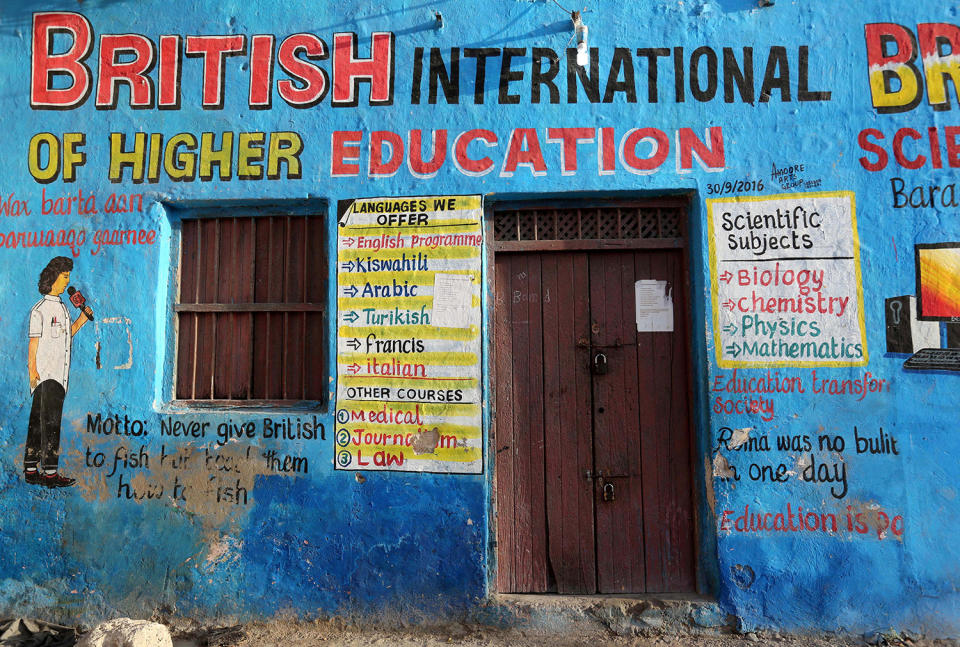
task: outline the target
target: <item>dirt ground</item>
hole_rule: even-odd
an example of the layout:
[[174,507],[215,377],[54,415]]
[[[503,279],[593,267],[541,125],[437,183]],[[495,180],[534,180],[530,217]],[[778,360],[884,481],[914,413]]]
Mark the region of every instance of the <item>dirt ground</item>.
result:
[[712,636],[696,635],[655,635],[623,637],[600,631],[572,638],[554,634],[540,635],[514,630],[508,631],[459,625],[434,629],[413,629],[396,631],[362,630],[326,622],[307,623],[284,621],[267,622],[210,630],[199,630],[187,633],[174,629],[175,647],[313,647],[321,646],[362,647],[436,647],[454,645],[469,647],[574,647],[587,646],[636,647],[751,647],[756,644],[780,647],[815,647],[885,645],[900,647],[960,647],[960,641],[930,640],[894,633],[844,637],[827,635],[792,636],[770,633],[729,634]]

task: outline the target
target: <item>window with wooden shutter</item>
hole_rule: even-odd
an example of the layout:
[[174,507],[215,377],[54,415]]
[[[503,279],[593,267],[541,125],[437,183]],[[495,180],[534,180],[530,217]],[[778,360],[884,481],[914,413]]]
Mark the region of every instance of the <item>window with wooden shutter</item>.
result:
[[252,404],[293,403],[325,400],[326,381],[325,352],[325,307],[327,264],[324,236],[324,217],[308,215],[245,215],[241,217],[202,217],[181,220],[180,276],[178,294],[174,309],[177,320],[177,352],[175,378],[175,396],[178,400]]

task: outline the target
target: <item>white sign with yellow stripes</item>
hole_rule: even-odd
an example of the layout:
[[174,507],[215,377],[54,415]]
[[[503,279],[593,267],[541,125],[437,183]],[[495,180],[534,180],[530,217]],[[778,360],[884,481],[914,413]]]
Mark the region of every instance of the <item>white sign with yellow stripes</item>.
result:
[[454,473],[482,472],[481,385],[481,309],[482,199],[481,195],[367,198],[341,201],[338,206],[337,302],[338,308],[337,363],[338,369],[335,447],[335,462],[337,469],[388,470]]

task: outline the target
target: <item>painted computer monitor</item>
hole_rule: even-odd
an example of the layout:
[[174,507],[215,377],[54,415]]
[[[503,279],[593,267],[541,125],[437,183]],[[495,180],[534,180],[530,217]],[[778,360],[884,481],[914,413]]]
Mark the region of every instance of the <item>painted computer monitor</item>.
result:
[[937,321],[960,322],[960,242],[915,245],[916,291],[918,302],[917,318],[922,321]]

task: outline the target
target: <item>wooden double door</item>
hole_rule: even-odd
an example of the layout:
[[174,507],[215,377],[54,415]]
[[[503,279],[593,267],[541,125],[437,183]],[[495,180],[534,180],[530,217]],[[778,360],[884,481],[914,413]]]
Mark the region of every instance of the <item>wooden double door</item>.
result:
[[[500,592],[608,593],[683,592],[695,591],[695,572],[688,385],[688,338],[682,252],[678,250],[498,253],[496,257],[495,314],[496,413],[495,436],[495,495],[498,572],[497,587]],[[643,284],[640,308],[647,317],[650,286],[660,286],[672,305],[672,330],[638,332],[637,281],[663,281]],[[657,328],[664,328],[662,313]]]

